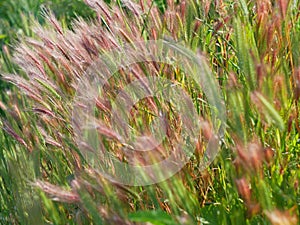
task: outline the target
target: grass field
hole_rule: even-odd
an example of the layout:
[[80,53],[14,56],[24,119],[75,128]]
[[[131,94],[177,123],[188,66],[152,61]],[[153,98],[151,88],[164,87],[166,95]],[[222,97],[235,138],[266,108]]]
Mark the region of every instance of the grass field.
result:
[[[82,1],[34,0],[10,1],[2,0],[0,4],[0,67],[1,71],[0,132],[0,224],[152,224],[156,225],[197,224],[250,224],[297,225],[300,221],[300,62],[300,2],[296,0],[221,0],[217,1],[199,0],[173,1],[169,0],[113,1],[91,0]],[[133,146],[119,138],[124,131],[121,120],[119,130],[113,124],[113,111],[118,93],[130,83],[144,77],[155,77],[173,82],[167,89],[171,91],[178,87],[190,96],[191,103],[202,125],[189,160],[180,171],[168,179],[154,184],[133,186],[113,181],[95,169],[95,163],[107,166],[109,171],[116,176],[117,167],[105,160],[92,162],[85,157],[81,144],[87,149],[95,145],[126,165],[136,164],[142,167],[169,156],[180,136],[187,135],[183,142],[186,146],[193,145],[192,140],[184,131],[184,127],[193,128],[175,108],[183,99],[167,102],[163,91],[155,97],[147,97],[139,100],[131,110],[128,124],[130,135],[143,137],[137,147],[144,148],[152,141],[145,138],[151,132],[154,121],[163,113],[166,125],[166,136],[153,153],[132,154],[122,150]],[[96,133],[83,133],[84,138],[93,142],[78,142],[78,128],[82,128],[80,120],[77,128],[74,124],[74,101],[79,92],[88,96],[95,93],[93,89],[78,89],[79,80],[85,78],[87,69],[101,56],[106,55],[114,48],[123,48],[124,43],[129,43],[137,52],[142,52],[143,43],[150,40],[169,40],[184,47],[183,53],[190,52],[210,68],[204,72],[216,83],[200,88],[184,69],[171,57],[167,58],[171,63],[150,61],[136,63],[129,68],[119,68],[103,86],[103,90],[96,90],[94,113]],[[217,155],[209,166],[202,168],[206,146],[219,128],[213,116],[214,107],[209,104],[210,95],[205,92],[206,87],[218,90],[224,104],[226,117],[225,132],[219,138],[220,147]],[[135,175],[122,171],[126,176],[135,181]],[[80,106],[84,109],[90,104],[84,100]],[[153,177],[161,177],[164,171],[158,172]],[[145,89],[149,88],[146,83],[141,83]],[[128,54],[123,59],[135,56]]]

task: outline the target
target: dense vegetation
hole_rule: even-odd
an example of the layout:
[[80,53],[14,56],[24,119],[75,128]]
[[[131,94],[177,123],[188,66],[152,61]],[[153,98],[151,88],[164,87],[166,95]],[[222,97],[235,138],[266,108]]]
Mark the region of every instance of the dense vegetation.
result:
[[[45,1],[24,0],[20,1],[1,1],[0,6],[1,72],[0,135],[0,224],[168,224],[298,224],[300,213],[300,126],[299,122],[300,78],[300,1],[270,0],[170,1],[115,1],[87,0],[86,5],[80,1]],[[212,131],[212,124],[205,94],[174,65],[143,63],[137,64],[132,71],[118,71],[109,83],[113,88],[107,89],[105,93],[99,92],[98,116],[101,120],[99,136],[108,152],[120,156],[120,144],[116,138],[116,132],[110,125],[110,102],[118,89],[141,75],[168,78],[186,90],[191,97],[200,119],[206,120],[200,134],[199,142],[191,159],[180,172],[169,179],[153,185],[132,187],[120,184],[107,179],[92,168],[82,155],[76,140],[72,124],[72,103],[75,96],[78,79],[84,75],[87,68],[102,54],[123,43],[160,39],[169,39],[186,46],[200,57],[205,57],[222,93],[226,107],[226,132],[222,138],[219,154],[208,168],[203,170],[199,168],[207,140]],[[156,109],[165,110],[171,128],[170,140],[180,133],[180,121],[169,105],[150,98],[135,104],[131,126],[136,129],[146,129],[156,115]],[[120,160],[129,161],[128,156],[122,156]]]

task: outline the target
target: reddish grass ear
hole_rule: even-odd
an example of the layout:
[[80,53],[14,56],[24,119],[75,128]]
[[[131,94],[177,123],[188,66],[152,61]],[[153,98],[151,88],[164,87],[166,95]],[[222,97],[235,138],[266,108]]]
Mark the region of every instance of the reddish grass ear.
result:
[[73,189],[69,191],[64,189],[59,186],[54,185],[49,183],[50,182],[46,182],[38,180],[32,185],[39,188],[55,201],[63,202],[68,203],[78,203],[80,200],[80,198],[78,194],[75,189],[73,191]]
[[290,211],[281,211],[277,209],[274,210],[271,210],[265,211],[265,213],[269,220],[271,221],[272,225],[297,225],[298,223],[297,215],[291,211],[293,211],[296,209],[290,209],[292,210]]

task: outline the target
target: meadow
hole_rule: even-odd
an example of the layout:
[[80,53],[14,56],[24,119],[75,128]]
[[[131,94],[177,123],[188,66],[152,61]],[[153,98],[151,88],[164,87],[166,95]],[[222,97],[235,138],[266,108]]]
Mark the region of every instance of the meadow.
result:
[[[81,0],[1,0],[0,5],[0,89],[0,224],[38,224],[79,224],[143,224],[166,225],[192,224],[235,225],[248,224],[295,225],[300,223],[300,52],[300,2],[296,0],[188,0],[184,1],[158,0],[123,1]],[[214,82],[210,92],[193,80],[172,56],[166,58],[171,63],[150,61],[137,62],[129,68],[119,68],[103,86],[103,90],[96,90],[93,125],[96,133],[82,133],[82,121],[74,121],[74,108],[78,107],[84,111],[90,105],[86,99],[74,106],[78,93],[89,96],[95,92],[88,84],[81,90],[78,84],[101,54],[108,57],[107,66],[117,62],[107,56],[111,49],[124,49],[125,42],[138,52],[143,52],[145,41],[162,40],[173,43],[181,54],[195,54],[195,62],[203,62],[203,73]],[[93,146],[99,147],[111,156],[126,165],[136,164],[142,167],[169,157],[178,141],[194,148],[187,163],[175,174],[167,179],[148,185],[139,184],[132,173],[123,171],[127,179],[140,185],[131,185],[109,179],[97,170],[95,164],[105,167],[112,174],[118,174],[118,168],[108,160],[92,162],[86,157]],[[188,107],[194,108],[202,127],[195,135],[192,124],[187,119],[191,110],[182,116],[175,107],[182,102],[182,95],[175,95],[176,99],[166,102],[165,87],[158,89],[157,97],[146,97],[133,104],[126,129],[121,121],[113,126],[113,111],[118,92],[133,82],[144,77],[153,77],[168,80],[175,84],[166,88],[171,91],[180,88],[190,97],[191,103]],[[203,168],[206,148],[221,126],[214,117],[215,109],[210,103],[220,96],[225,110],[224,132],[217,134],[219,147],[218,154]],[[152,141],[145,136],[152,132],[153,124],[160,116],[163,111],[166,127],[166,136],[152,154],[145,153],[133,154],[127,149],[152,147]],[[138,146],[123,140],[121,135],[141,136]],[[147,176],[161,177],[164,171],[157,171]],[[148,90],[151,85],[141,82],[144,89]],[[193,145],[189,135],[198,137]],[[137,56],[128,54],[124,59]],[[80,134],[85,137],[78,143]],[[128,96],[122,98],[132,100]]]

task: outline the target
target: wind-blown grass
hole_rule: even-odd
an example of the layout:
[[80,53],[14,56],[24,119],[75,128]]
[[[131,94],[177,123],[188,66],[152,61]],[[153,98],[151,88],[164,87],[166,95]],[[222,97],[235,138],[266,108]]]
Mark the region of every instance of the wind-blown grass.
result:
[[[160,224],[295,224],[299,222],[300,192],[299,188],[300,170],[299,116],[300,70],[299,64],[300,6],[298,1],[287,2],[282,0],[272,2],[267,0],[247,1],[184,1],[176,3],[172,1],[141,1],[137,3],[116,1],[108,5],[104,2],[91,0],[86,3],[97,13],[97,19],[91,23],[79,19],[70,30],[64,26],[51,14],[47,14],[45,25],[35,25],[33,38],[24,38],[14,52],[13,61],[20,67],[15,74],[6,74],[4,79],[15,84],[18,90],[5,95],[7,104],[0,104],[2,119],[0,162],[0,221],[4,224],[134,224],[138,222]],[[199,143],[191,160],[179,173],[164,182],[144,187],[130,187],[109,181],[88,166],[77,147],[71,124],[72,101],[75,95],[76,84],[86,69],[100,54],[123,43],[165,38],[170,38],[188,45],[193,51],[199,51],[205,56],[224,95],[227,112],[227,128],[219,155],[205,171],[199,171],[199,161],[203,154],[206,138],[211,132],[209,121],[203,129]],[[174,79],[185,88],[192,98],[201,115],[206,113],[205,97],[202,92],[194,88],[193,83],[185,80],[181,73],[165,65],[150,64],[136,65],[133,71],[118,71],[116,79],[110,81],[112,86],[119,88],[131,79],[146,73]],[[106,148],[118,155],[118,145],[110,141],[114,130],[103,125],[109,122],[110,102],[103,97],[114,96],[116,90],[108,90],[99,100],[98,108],[102,121],[101,137],[105,138]],[[147,126],[151,120],[151,114],[147,113],[157,103],[151,98],[138,105],[133,126],[137,127],[139,119]],[[169,113],[169,117],[175,136],[180,127],[176,114]]]

